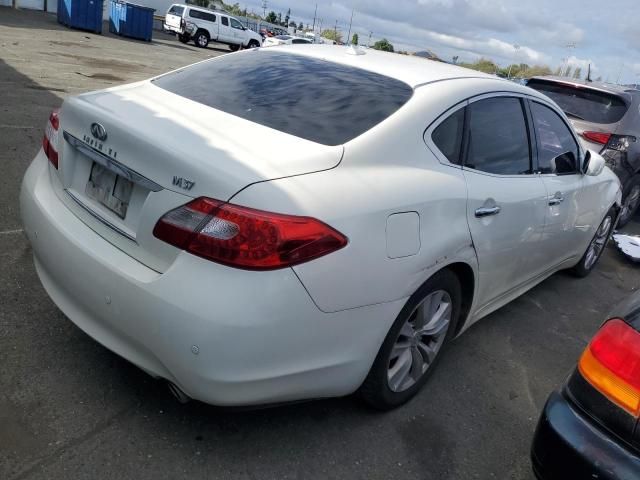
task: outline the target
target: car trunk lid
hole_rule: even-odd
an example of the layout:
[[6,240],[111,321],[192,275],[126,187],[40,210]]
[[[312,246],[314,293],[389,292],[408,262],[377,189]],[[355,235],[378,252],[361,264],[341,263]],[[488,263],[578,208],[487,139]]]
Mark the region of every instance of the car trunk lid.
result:
[[333,168],[341,161],[343,146],[325,146],[265,127],[178,96],[145,82],[66,99],[60,115],[60,133],[64,140],[60,153],[59,170],[51,169],[59,195],[74,212],[98,233],[141,262],[158,271],[165,271],[178,253],[176,249],[154,238],[152,234],[154,225],[163,214],[195,197],[204,196],[226,201],[246,186],[257,182]]

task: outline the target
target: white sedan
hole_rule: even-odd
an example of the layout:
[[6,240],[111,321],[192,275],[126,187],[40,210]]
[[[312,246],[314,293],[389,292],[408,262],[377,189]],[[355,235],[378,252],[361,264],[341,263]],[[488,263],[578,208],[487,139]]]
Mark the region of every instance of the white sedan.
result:
[[265,47],[282,45],[301,44],[313,44],[312,40],[306,38],[287,35],[278,35],[271,37],[266,37],[263,42],[262,46]]
[[360,393],[372,406],[389,409],[409,400],[422,387],[449,341],[476,322],[559,270],[571,268],[578,276],[589,274],[602,253],[620,209],[620,184],[598,154],[583,150],[564,114],[548,97],[526,87],[458,67],[390,53],[319,45],[250,50],[209,60],[145,81],[68,98],[47,124],[42,147],[26,173],[20,195],[23,226],[32,244],[36,270],[47,292],[69,319],[103,345],[170,384],[175,395],[221,405],[254,405]]

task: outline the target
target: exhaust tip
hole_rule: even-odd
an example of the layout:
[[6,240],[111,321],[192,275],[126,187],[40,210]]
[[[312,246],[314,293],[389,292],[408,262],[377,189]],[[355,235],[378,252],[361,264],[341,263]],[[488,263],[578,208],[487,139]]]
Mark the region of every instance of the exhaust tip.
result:
[[179,403],[184,404],[188,403],[192,399],[182,391],[178,386],[171,382],[167,380],[167,385],[170,392],[176,399]]

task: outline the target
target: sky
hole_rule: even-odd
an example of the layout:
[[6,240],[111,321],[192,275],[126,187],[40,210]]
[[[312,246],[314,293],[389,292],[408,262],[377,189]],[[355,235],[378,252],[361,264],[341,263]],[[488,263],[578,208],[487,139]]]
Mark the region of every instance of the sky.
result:
[[[481,57],[489,58],[503,66],[513,63],[545,64],[555,70],[566,62],[574,68],[581,67],[584,74],[588,64],[592,65],[592,78],[602,77],[605,81],[628,83],[640,83],[640,23],[637,19],[637,0],[354,0],[267,0],[267,9],[284,14],[290,7],[292,20],[312,25],[317,3],[316,26],[322,21],[322,28],[333,28],[337,19],[339,29],[346,39],[352,10],[354,10],[352,33],[358,33],[361,44],[366,44],[371,31],[371,43],[385,37],[399,50],[417,51],[429,49],[448,61],[457,55],[460,61],[474,61]],[[239,0],[241,7],[262,14],[262,0]]]

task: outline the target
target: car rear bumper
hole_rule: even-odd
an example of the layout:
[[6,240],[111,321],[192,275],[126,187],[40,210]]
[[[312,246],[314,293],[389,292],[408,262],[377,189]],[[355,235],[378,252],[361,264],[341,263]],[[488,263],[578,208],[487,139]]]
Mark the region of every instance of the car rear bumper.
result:
[[291,268],[269,272],[251,272],[225,267],[182,252],[164,274],[155,272],[110,244],[79,220],[58,198],[52,188],[47,158],[40,152],[25,175],[20,195],[21,212],[25,231],[32,245],[36,270],[46,291],[68,318],[100,343],[153,375],[173,382],[192,398],[219,405],[251,405],[350,394],[362,383],[391,324],[402,307],[404,300],[328,314],[319,311]]
[[627,480],[640,478],[640,458],[621,444],[621,441],[608,434],[586,417],[558,392],[553,392],[549,398],[539,421],[531,451],[533,469],[540,480],[571,479]]

